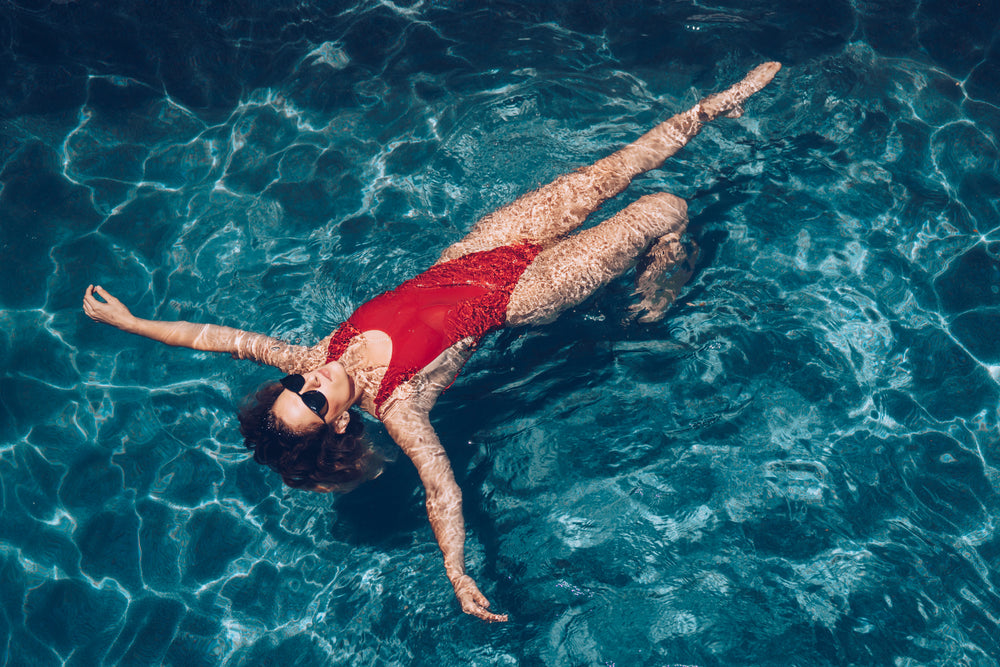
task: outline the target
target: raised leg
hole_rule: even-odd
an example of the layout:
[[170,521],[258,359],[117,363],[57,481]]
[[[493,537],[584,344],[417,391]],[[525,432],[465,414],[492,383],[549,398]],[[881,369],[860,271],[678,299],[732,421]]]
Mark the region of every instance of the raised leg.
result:
[[701,131],[705,124],[723,115],[737,116],[742,113],[742,104],[771,81],[781,66],[774,61],[756,67],[741,81],[725,91],[709,96],[690,109],[667,120],[615,153],[579,170],[559,177],[551,183],[528,194],[482,218],[465,238],[446,249],[438,261],[453,259],[469,253],[526,241],[538,242],[546,246],[574,229],[605,200],[621,192],[636,176],[659,166]]
[[[542,251],[522,276],[512,293],[507,312],[507,325],[514,326],[552,321],[561,311],[580,303],[598,289],[633,266],[638,258],[657,239],[678,241],[687,225],[686,204],[681,198],[665,193],[658,193],[643,197],[601,224],[564,239]],[[666,262],[662,262],[660,268],[670,270]]]

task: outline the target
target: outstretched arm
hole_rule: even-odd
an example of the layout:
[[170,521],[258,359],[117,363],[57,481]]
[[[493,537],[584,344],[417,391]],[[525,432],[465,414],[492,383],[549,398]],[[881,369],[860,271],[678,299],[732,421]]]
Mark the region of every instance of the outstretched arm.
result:
[[276,367],[286,372],[302,372],[316,366],[317,347],[311,348],[291,345],[271,337],[224,326],[177,321],[148,320],[135,317],[121,301],[99,286],[89,285],[85,293],[83,307],[86,314],[96,321],[106,323],[124,331],[143,336],[170,345],[204,351],[229,353],[236,359],[250,359]]
[[448,458],[429,421],[428,412],[415,406],[399,406],[384,422],[388,432],[415,465],[426,490],[426,506],[431,526],[443,555],[446,573],[465,612],[491,622],[507,620],[507,616],[491,613],[488,609],[490,603],[480,591],[474,580],[465,572],[464,552],[465,532],[461,492],[455,480]]

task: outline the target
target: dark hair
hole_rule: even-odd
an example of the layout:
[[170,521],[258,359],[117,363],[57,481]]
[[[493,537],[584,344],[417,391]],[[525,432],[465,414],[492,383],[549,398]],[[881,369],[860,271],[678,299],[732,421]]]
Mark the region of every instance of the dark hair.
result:
[[254,460],[273,469],[281,475],[284,483],[292,488],[346,493],[365,481],[379,475],[385,460],[363,436],[364,426],[359,414],[352,408],[350,421],[343,435],[326,425],[306,434],[296,434],[278,421],[272,411],[273,404],[283,389],[280,383],[267,383],[248,397],[238,415],[245,446],[252,451]]

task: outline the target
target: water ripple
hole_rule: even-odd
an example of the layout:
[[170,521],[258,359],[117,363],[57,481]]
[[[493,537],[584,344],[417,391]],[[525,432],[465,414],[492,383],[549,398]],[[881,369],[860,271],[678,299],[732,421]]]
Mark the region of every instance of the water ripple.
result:
[[[0,20],[0,251],[7,272],[0,284],[0,568],[10,664],[727,664],[998,664],[1000,627],[996,523],[1000,485],[1000,294],[1000,141],[994,38],[1000,15],[994,4],[832,2],[819,11],[796,1],[721,8],[698,2],[651,6],[585,2],[466,5],[460,2],[252,3],[236,14],[209,4],[164,14],[158,6],[15,0]],[[713,124],[687,149],[595,215],[600,220],[642,194],[666,188],[687,198],[701,259],[691,284],[662,323],[628,322],[628,276],[549,327],[501,333],[483,346],[434,414],[464,490],[469,570],[511,624],[487,627],[459,614],[425,518],[419,480],[405,459],[343,500],[291,491],[246,459],[232,411],[239,399],[274,372],[156,345],[96,326],[78,312],[82,287],[99,281],[144,316],[221,322],[309,343],[332,330],[361,301],[424,268],[480,216],[530,188],[607,153],[767,57],[787,63],[780,77],[737,121]]]

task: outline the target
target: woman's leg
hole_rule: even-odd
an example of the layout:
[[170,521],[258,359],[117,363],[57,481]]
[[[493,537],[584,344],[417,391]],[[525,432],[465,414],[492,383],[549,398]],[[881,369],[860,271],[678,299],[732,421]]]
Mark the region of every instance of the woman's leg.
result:
[[564,239],[542,251],[521,277],[511,296],[507,311],[507,326],[514,326],[552,321],[561,311],[580,303],[598,289],[633,266],[637,258],[655,242],[648,268],[640,275],[639,286],[642,291],[642,278],[647,275],[652,277],[647,286],[651,291],[644,292],[644,304],[654,316],[661,315],[672,298],[662,305],[656,301],[658,292],[670,286],[669,281],[657,282],[656,276],[660,276],[685,259],[679,240],[687,225],[686,203],[678,197],[665,193],[656,193],[641,198],[601,224]]
[[559,177],[551,183],[525,195],[481,219],[466,237],[446,249],[438,261],[450,260],[469,253],[527,241],[545,244],[559,238],[575,228],[605,200],[621,192],[636,176],[659,166],[701,131],[703,125],[723,115],[735,117],[742,113],[741,105],[752,95],[768,84],[781,67],[779,63],[769,62],[756,67],[741,81],[723,92],[709,96],[690,109],[667,120],[617,152],[577,171]]
[[674,301],[693,273],[700,250],[693,241],[681,243],[679,235],[669,233],[659,239],[639,262],[640,267],[637,271],[635,294],[641,295],[641,301],[628,307],[641,321],[648,322],[659,320]]

